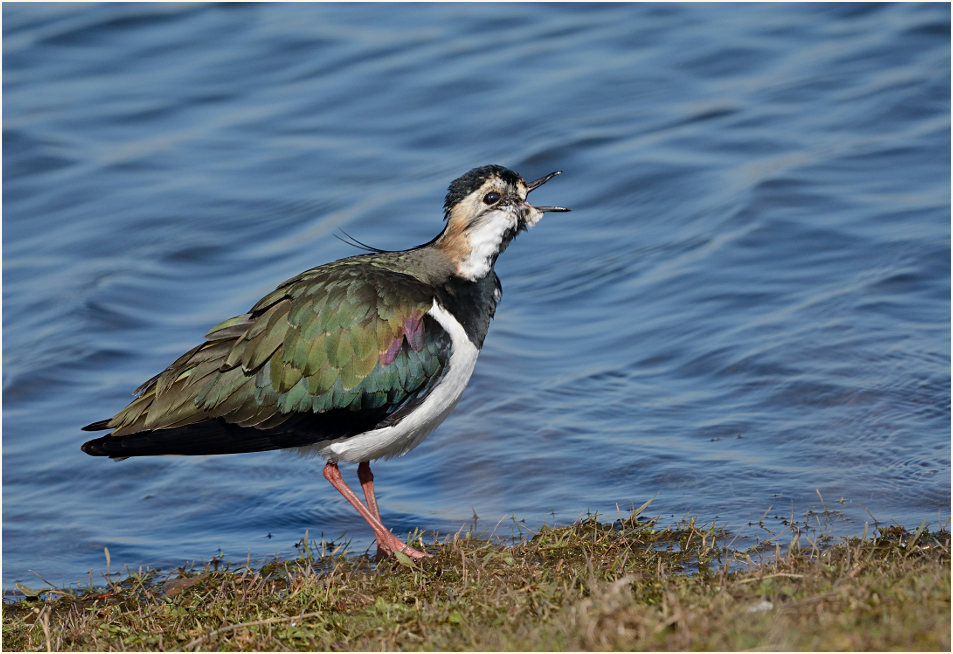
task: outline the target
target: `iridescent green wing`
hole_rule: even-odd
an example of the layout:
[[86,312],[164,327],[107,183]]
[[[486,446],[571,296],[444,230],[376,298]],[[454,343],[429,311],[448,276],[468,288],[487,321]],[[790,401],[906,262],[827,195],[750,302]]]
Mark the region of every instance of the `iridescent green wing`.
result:
[[[183,355],[164,371],[139,388],[140,397],[109,421],[98,424],[102,428],[114,428],[112,436],[175,428],[217,418],[240,427],[277,428],[294,417],[333,415],[339,424],[343,410],[382,419],[426,393],[442,375],[450,356],[450,337],[427,312],[433,305],[432,291],[418,279],[377,266],[374,255],[347,259],[313,269],[293,278],[262,299],[248,313],[229,319],[209,331],[206,342]],[[309,423],[320,432],[320,419]]]

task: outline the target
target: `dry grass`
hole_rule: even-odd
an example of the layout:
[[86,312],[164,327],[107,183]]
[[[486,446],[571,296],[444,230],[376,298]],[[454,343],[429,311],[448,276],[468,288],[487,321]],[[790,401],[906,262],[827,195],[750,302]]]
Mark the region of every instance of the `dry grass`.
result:
[[706,650],[942,650],[950,649],[950,538],[947,530],[908,532],[895,528],[880,530],[876,537],[850,540],[824,547],[796,536],[782,547],[771,540],[743,553],[721,546],[727,535],[714,528],[701,528],[692,521],[668,529],[632,515],[611,525],[589,518],[569,527],[547,528],[511,547],[462,535],[426,546],[435,558],[419,562],[392,559],[376,566],[363,557],[314,557],[306,550],[298,560],[272,562],[261,569],[205,570],[195,573],[133,575],[109,588],[5,605],[3,620],[3,648],[9,650]]

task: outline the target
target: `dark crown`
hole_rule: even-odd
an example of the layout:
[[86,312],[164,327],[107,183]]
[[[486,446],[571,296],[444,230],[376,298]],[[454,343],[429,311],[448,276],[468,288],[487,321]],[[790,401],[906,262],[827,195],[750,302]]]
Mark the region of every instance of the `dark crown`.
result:
[[468,195],[479,188],[491,177],[498,177],[508,184],[515,185],[522,179],[517,173],[502,166],[493,164],[474,168],[452,182],[449,186],[444,205],[445,217],[449,215],[451,208],[461,201]]

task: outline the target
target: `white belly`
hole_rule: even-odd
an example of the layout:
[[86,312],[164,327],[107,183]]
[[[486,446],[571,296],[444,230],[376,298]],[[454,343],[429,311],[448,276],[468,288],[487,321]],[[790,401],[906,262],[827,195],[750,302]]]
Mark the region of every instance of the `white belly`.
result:
[[359,435],[320,443],[300,449],[304,453],[317,453],[329,460],[356,463],[387,457],[399,456],[419,445],[452,411],[463,392],[473,371],[479,352],[467,336],[461,324],[447,311],[435,301],[428,313],[447,331],[451,340],[451,357],[442,378],[421,403],[415,409],[396,424],[366,432]]

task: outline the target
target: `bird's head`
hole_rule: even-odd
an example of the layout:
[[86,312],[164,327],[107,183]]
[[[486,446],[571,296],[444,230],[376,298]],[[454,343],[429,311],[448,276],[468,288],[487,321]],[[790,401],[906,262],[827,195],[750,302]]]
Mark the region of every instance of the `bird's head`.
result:
[[452,182],[449,187],[444,206],[447,225],[434,244],[448,256],[455,267],[457,275],[475,281],[487,275],[496,259],[518,232],[536,224],[545,212],[568,212],[567,208],[556,206],[535,206],[527,201],[528,194],[562,172],[556,171],[527,184],[517,173],[499,165],[488,165],[473,169]]

